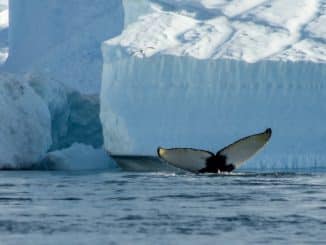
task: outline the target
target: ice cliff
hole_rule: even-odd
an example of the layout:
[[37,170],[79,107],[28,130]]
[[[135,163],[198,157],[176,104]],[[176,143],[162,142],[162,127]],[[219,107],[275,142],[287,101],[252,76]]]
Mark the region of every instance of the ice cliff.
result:
[[63,2],[59,0],[31,0],[27,1],[23,0],[10,0],[10,16],[9,47],[10,51],[6,66],[7,70],[21,71],[32,70],[45,73],[47,77],[53,80],[58,80],[68,87],[84,94],[98,94],[100,90],[102,58],[100,47],[102,41],[111,38],[120,33],[123,27],[123,21],[124,17],[122,0],[95,0],[91,2],[74,0],[67,1]]
[[9,9],[7,0],[0,0],[0,168],[87,169],[98,169],[109,168],[112,164],[101,148],[104,139],[105,149],[111,153],[156,155],[156,146],[174,147],[178,146],[204,148],[215,151],[241,137],[272,126],[274,132],[272,140],[266,149],[246,167],[275,168],[326,167],[326,106],[324,102],[326,97],[326,0],[122,0],[67,1],[53,0],[10,0]]
[[195,147],[215,151],[241,137],[271,127],[274,131],[272,141],[260,155],[245,166],[251,168],[297,168],[326,167],[326,107],[325,103],[326,93],[326,1],[308,0],[277,0],[273,1],[257,0],[253,1],[239,0],[228,1],[218,0],[185,0],[181,1],[155,0],[150,3],[151,11],[142,15],[125,29],[121,35],[105,42],[102,47],[104,60],[101,99],[101,118],[104,130],[105,147],[109,152],[123,154],[141,154],[156,155],[156,146],[173,147]]
[[74,142],[89,144],[98,147],[103,143],[101,126],[99,118],[99,103],[98,96],[101,82],[102,58],[100,47],[101,42],[120,33],[123,27],[124,14],[121,0],[96,0],[91,3],[74,0],[63,3],[59,0],[52,0],[48,1],[38,0],[25,1],[21,0],[10,0],[9,56],[3,69],[7,71],[15,72],[28,73],[37,92],[47,101],[56,95],[55,100],[51,101],[49,107],[52,118],[52,128],[53,144],[50,149],[59,149],[70,146]]
[[7,168],[29,168],[32,164],[41,160],[45,155],[51,144],[51,123],[49,110],[46,104],[27,83],[22,82],[22,79],[12,74],[1,73],[0,76],[0,169]]
[[[8,27],[8,1],[0,0],[0,64],[5,62],[0,68],[0,75],[6,72],[19,75],[20,82],[33,89],[43,105],[48,109],[50,124],[50,140],[41,147],[35,143],[35,147],[43,154],[35,154],[31,151],[31,156],[25,159],[31,163],[40,160],[40,156],[49,151],[57,152],[61,149],[68,148],[75,143],[84,144],[84,149],[88,149],[89,156],[91,156],[93,147],[100,148],[103,143],[102,128],[99,118],[99,93],[101,81],[102,65],[101,42],[121,33],[124,23],[124,12],[122,0],[96,0],[91,2],[74,0],[69,1],[53,0],[44,1],[40,0],[10,0],[9,9],[10,14]],[[43,122],[44,118],[34,117],[35,123],[35,131],[30,124],[28,129],[37,136],[39,128],[37,120]],[[29,108],[27,103],[23,110],[33,112],[35,108]],[[0,168],[9,162],[0,160]],[[19,136],[30,137],[28,133]],[[0,149],[7,149],[1,143]],[[18,161],[8,161],[14,165]],[[0,129],[4,128],[9,125],[1,125]],[[16,151],[25,151],[21,147]],[[43,134],[48,136],[48,131]],[[25,143],[25,138],[20,140]],[[19,137],[14,139],[19,141]]]
[[6,60],[8,53],[8,9],[8,4],[7,0],[0,0],[0,65]]

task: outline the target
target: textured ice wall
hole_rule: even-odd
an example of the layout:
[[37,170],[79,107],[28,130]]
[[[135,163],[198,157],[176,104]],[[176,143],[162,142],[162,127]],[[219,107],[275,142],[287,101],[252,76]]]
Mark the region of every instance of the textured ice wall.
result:
[[0,65],[6,60],[8,53],[8,17],[8,1],[6,0],[1,0],[0,3]]
[[249,163],[245,167],[273,168],[326,167],[326,129],[324,125],[326,121],[325,91],[326,63],[325,20],[326,0],[277,0],[273,1],[255,0],[151,0],[151,11],[141,16],[127,27],[121,35],[104,43],[102,50],[104,57],[103,78],[101,98],[101,118],[104,129],[105,146],[109,152],[125,154],[143,154],[156,155],[156,146],[205,148],[215,152],[226,145],[241,137],[272,127],[274,132],[271,142],[262,153]]
[[75,142],[87,144],[98,147],[103,145],[102,129],[99,117],[99,93],[101,81],[102,65],[101,42],[121,33],[124,24],[124,13],[122,0],[103,0],[87,1],[71,0],[67,1],[55,0],[44,1],[40,0],[10,0],[10,52],[8,60],[1,69],[14,72],[26,72],[29,76],[30,83],[35,90],[44,100],[47,104],[51,113],[52,133],[53,143],[50,150],[56,150],[71,146]]
[[103,46],[103,52],[111,57],[114,52],[122,58],[114,63],[106,62],[104,66],[101,100],[101,117],[104,129],[105,146],[111,153],[132,154],[144,154],[155,155],[157,146],[172,147],[191,147],[207,149],[215,152],[226,145],[241,137],[261,131],[268,127],[273,128],[273,136],[271,142],[261,154],[245,166],[262,168],[283,167],[293,168],[300,167],[326,167],[326,103],[326,68],[325,64],[302,62],[287,62],[263,61],[252,64],[241,61],[229,60],[199,60],[194,58],[163,55],[158,55],[143,59],[132,57],[126,58],[117,47]]
[[94,94],[99,93],[101,78],[101,73],[102,57],[100,47],[102,42],[119,34],[123,28],[124,14],[122,0],[101,0],[87,1],[71,0],[67,1],[55,0],[10,0],[10,14],[9,55],[6,69],[13,71],[24,71],[33,69],[47,74],[47,77],[53,80],[57,80],[69,87],[84,94]]
[[84,95],[66,88],[63,84],[58,81],[52,81],[39,74],[38,76],[34,75],[27,77],[28,82],[37,93],[41,96],[48,106],[51,115],[52,135],[52,145],[50,150],[55,150],[69,147],[72,143],[77,142],[88,144],[97,147],[103,146],[102,127],[99,118],[99,102],[98,95]]
[[42,159],[51,144],[51,123],[49,110],[44,102],[34,91],[28,84],[21,82],[20,78],[14,75],[2,73],[0,75],[0,169],[5,168],[15,168],[19,169],[24,168],[29,168],[33,164]]

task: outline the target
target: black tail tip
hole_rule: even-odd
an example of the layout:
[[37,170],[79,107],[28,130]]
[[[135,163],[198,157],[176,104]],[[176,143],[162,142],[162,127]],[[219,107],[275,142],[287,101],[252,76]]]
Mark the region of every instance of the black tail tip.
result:
[[267,128],[265,131],[265,133],[266,133],[270,135],[272,134],[272,129],[271,128]]

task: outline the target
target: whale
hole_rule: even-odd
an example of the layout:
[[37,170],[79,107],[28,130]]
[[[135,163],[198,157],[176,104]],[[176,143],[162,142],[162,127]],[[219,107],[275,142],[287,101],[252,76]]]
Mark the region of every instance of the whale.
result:
[[209,151],[191,148],[169,148],[157,147],[157,156],[163,161],[177,168],[195,173],[210,173],[231,172],[239,167],[263,148],[270,139],[272,135],[272,129],[268,127],[265,131],[244,137],[221,149],[215,154]]

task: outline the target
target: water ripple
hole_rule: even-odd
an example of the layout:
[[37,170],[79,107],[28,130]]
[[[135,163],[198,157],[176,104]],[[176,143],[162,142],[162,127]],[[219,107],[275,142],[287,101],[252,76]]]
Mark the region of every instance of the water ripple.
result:
[[77,244],[101,244],[105,243],[120,244],[172,244],[176,241],[181,244],[220,243],[224,244],[240,242],[244,244],[279,243],[289,244],[304,243],[324,244],[326,231],[326,173],[309,174],[283,173],[238,173],[227,175],[210,175],[151,173],[100,173],[88,172],[75,174],[66,172],[54,173],[40,172],[36,173],[32,172],[19,172],[1,173],[0,194],[0,231],[1,241],[15,241],[10,244],[24,244],[29,239],[33,245],[48,243],[47,237],[53,241],[61,240],[63,244],[74,243],[77,236],[81,238]]

